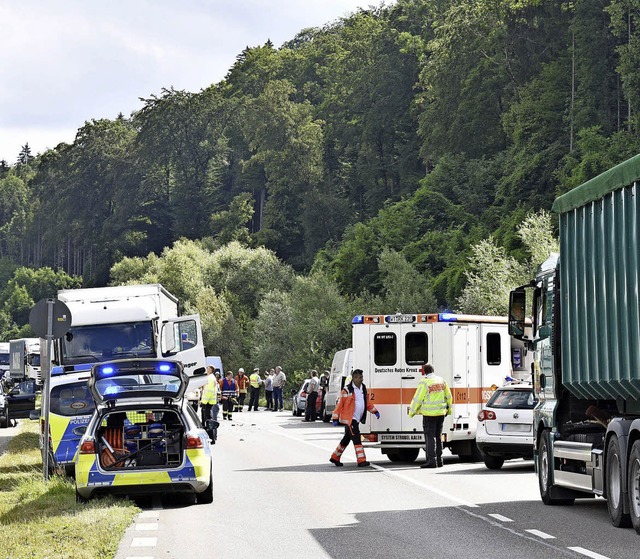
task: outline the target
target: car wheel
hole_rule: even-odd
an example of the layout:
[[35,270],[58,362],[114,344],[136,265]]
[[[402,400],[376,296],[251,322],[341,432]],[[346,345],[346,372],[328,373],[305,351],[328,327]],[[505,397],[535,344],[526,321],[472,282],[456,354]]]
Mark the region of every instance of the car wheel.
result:
[[628,474],[628,492],[629,498],[630,520],[633,527],[638,534],[640,534],[640,441],[635,441],[632,447],[627,470]]
[[0,419],[0,428],[8,428],[9,426],[9,418],[7,414],[4,418]]
[[607,453],[605,479],[607,499],[609,514],[612,524],[617,527],[626,527],[630,526],[630,518],[629,514],[624,513],[624,498],[622,478],[622,459],[618,437],[612,436],[609,441],[607,447]]
[[87,503],[90,500],[79,494],[76,487],[75,493],[75,497],[76,503],[81,504]]
[[487,468],[493,470],[499,470],[503,466],[505,459],[500,457],[485,455],[484,454],[483,459],[484,463]]
[[541,497],[544,504],[549,505],[568,505],[573,503],[574,499],[570,498],[555,498],[551,496],[551,480],[553,473],[553,464],[551,458],[550,448],[551,448],[550,432],[546,429],[542,434],[539,445],[538,462],[538,478]]
[[212,473],[210,473],[210,481],[208,486],[206,490],[201,493],[196,494],[196,500],[198,504],[209,504],[213,502],[213,480]]

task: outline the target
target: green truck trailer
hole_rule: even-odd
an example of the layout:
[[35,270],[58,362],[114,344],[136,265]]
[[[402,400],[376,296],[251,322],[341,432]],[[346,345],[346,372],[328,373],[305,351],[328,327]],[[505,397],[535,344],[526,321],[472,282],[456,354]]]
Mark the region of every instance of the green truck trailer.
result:
[[[554,254],[543,264],[532,282],[511,292],[509,318],[511,335],[528,342],[534,351],[533,380],[539,403],[534,411],[534,453],[541,497],[547,505],[569,505],[577,498],[600,496],[606,498],[611,521],[616,526],[632,526],[640,532],[640,160],[640,154],[594,178],[557,199],[552,209],[559,214],[560,254]],[[525,338],[524,317],[530,307],[533,318],[532,338]]]

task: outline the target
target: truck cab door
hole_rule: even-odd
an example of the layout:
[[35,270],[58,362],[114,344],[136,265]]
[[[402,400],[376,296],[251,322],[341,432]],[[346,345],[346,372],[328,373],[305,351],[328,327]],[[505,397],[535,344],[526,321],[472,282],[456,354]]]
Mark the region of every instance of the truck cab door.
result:
[[191,377],[205,374],[206,370],[204,346],[200,319],[199,315],[189,315],[169,320],[162,324],[161,339],[161,348],[163,357],[174,359],[181,362],[187,375]]

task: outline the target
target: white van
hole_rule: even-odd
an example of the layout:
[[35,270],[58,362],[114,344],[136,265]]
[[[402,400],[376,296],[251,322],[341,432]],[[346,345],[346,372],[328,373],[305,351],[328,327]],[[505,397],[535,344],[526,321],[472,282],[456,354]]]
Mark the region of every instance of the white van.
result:
[[335,352],[330,371],[330,376],[327,390],[324,395],[324,406],[323,404],[324,413],[322,418],[324,422],[329,422],[341,393],[342,389],[346,383],[347,378],[351,376],[352,368],[352,358],[353,352],[352,347]]

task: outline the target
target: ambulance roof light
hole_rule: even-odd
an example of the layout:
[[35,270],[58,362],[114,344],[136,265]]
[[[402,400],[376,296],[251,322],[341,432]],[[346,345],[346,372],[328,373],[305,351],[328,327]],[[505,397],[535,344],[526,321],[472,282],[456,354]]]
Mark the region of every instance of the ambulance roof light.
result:
[[364,322],[364,316],[362,315],[356,315],[352,320],[352,324],[363,324]]
[[439,313],[438,317],[440,322],[457,322],[457,317],[455,314],[451,313]]

